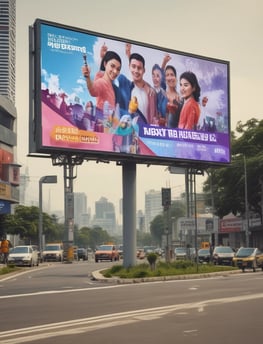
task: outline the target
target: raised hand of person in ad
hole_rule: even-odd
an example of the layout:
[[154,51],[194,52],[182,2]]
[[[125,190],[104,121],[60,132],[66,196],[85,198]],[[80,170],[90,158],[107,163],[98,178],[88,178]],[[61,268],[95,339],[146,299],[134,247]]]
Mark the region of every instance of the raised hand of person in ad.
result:
[[85,63],[82,67],[82,73],[83,75],[86,79],[90,77],[90,67],[86,64]]

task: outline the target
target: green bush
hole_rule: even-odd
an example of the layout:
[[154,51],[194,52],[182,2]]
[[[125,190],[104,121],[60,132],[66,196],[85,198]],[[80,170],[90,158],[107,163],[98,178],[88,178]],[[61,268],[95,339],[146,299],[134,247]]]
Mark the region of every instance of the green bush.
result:
[[156,261],[158,257],[156,253],[152,252],[150,253],[148,253],[146,257],[150,265],[151,269],[152,270],[156,269],[155,268]]
[[135,271],[133,275],[134,278],[143,278],[148,276],[148,272],[144,270],[138,270],[140,271]]
[[22,268],[16,267],[16,266],[12,264],[8,264],[8,265],[1,268],[0,269],[0,275],[9,274],[7,273],[18,271]]
[[121,265],[114,265],[111,269],[111,273],[115,274],[116,273],[117,273],[123,269],[123,266]]
[[146,263],[139,264],[133,267],[125,268],[119,265],[116,265],[109,269],[103,271],[103,277],[111,277],[115,276],[121,278],[135,278],[154,277],[165,276],[182,275],[202,273],[207,273],[223,271],[228,271],[237,269],[230,266],[220,266],[212,264],[197,264],[191,261],[185,260],[179,260],[168,263],[169,262],[158,261],[154,270]]
[[118,275],[121,271],[123,268],[123,266],[119,265],[114,265],[111,269],[107,270],[103,273],[103,276],[109,278],[115,275]]

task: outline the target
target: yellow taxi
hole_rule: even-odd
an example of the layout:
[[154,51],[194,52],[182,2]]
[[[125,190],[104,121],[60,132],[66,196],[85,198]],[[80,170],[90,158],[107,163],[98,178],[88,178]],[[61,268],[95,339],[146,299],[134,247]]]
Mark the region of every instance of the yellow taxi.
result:
[[239,267],[244,273],[245,269],[251,269],[255,272],[257,268],[261,268],[263,272],[263,253],[258,248],[248,247],[241,247],[236,253],[232,261],[234,266]]

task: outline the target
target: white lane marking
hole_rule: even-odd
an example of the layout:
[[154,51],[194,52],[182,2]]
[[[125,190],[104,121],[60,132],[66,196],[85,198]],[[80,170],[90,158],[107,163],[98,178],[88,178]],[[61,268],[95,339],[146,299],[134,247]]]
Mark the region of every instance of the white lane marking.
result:
[[[70,334],[75,334],[93,331],[99,329],[124,325],[144,320],[150,320],[159,318],[173,312],[177,312],[182,310],[199,309],[212,305],[216,305],[237,302],[259,299],[263,299],[263,293],[258,293],[258,294],[238,296],[225,298],[214,299],[198,302],[151,308],[139,310],[104,315],[87,318],[73,320],[57,323],[48,324],[0,332],[1,344],[14,344],[21,343]],[[197,334],[197,329],[183,331],[187,334]]]
[[120,288],[126,286],[124,285],[115,285],[113,286],[96,287],[88,288],[79,288],[73,289],[59,290],[55,290],[45,291],[35,292],[23,294],[17,294],[0,296],[0,299],[16,298],[23,297],[29,297],[42,295],[59,294],[69,293],[76,292],[84,292],[91,291],[89,292],[105,289]]

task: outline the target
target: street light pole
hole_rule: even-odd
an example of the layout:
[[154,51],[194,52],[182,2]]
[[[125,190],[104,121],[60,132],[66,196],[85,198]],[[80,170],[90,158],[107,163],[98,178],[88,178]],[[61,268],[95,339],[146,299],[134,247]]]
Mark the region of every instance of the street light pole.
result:
[[170,261],[169,243],[169,230],[167,226],[164,231],[165,235],[166,235],[166,239],[165,254],[166,263],[169,263]]
[[245,236],[246,246],[249,247],[249,217],[248,200],[248,194],[247,177],[247,168],[246,157],[247,156],[243,155],[244,167],[244,178],[245,196]]
[[39,221],[38,225],[39,243],[39,251],[41,252],[43,248],[43,242],[42,238],[43,234],[43,219],[42,200],[42,184],[45,183],[57,183],[57,176],[55,175],[52,175],[48,176],[44,176],[40,178],[39,183]]

